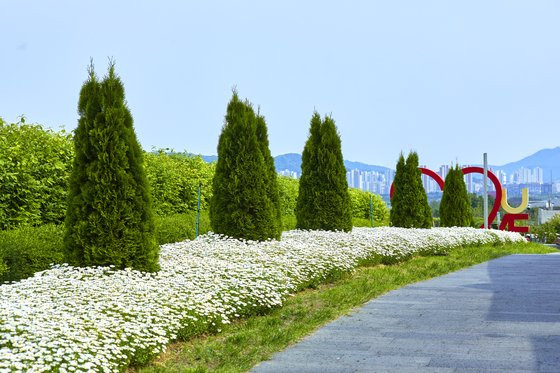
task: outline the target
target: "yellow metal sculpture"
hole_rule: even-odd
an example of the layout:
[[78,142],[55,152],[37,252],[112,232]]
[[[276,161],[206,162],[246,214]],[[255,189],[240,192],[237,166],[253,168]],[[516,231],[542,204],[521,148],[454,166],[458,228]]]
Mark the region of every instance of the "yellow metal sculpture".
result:
[[513,214],[517,214],[521,213],[528,207],[529,201],[529,193],[528,188],[523,188],[522,191],[522,199],[521,204],[517,207],[511,207],[508,202],[507,197],[507,188],[503,188],[503,196],[501,202],[501,207],[508,213]]

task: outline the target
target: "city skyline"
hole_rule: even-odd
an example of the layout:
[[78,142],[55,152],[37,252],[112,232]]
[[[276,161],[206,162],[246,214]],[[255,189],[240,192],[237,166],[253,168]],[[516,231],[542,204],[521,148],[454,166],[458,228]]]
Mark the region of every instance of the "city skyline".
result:
[[[509,174],[501,170],[493,170],[490,166],[489,170],[495,174],[502,186],[508,188],[508,195],[512,197],[520,196],[522,188],[528,188],[531,194],[537,194],[560,193],[560,182],[555,181],[547,183],[544,182],[543,171],[542,167],[536,167],[532,169],[521,167],[513,173]],[[392,183],[394,179],[395,170],[389,169],[384,172],[372,171],[365,171],[357,169],[347,170],[346,175],[348,186],[373,193],[383,195],[388,195]],[[482,194],[483,188],[482,175],[471,173],[464,176],[465,183],[468,193]],[[435,180],[424,173],[421,177],[424,188],[427,193],[441,193],[441,189]],[[296,179],[300,177],[301,173],[286,169],[278,171],[279,175],[290,177]],[[436,172],[444,181],[451,166],[451,165],[441,165]],[[488,186],[490,193],[495,190],[493,184],[489,181]],[[472,165],[461,165],[460,168],[468,167]],[[419,167],[425,167],[424,164]]]

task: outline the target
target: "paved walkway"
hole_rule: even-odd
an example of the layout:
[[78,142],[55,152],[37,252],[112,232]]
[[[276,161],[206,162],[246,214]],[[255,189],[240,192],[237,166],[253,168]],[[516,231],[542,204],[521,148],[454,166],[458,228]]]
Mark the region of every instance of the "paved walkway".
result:
[[544,255],[515,255],[504,257],[434,279],[401,288],[369,302],[355,312],[328,324],[300,342],[251,370],[256,373],[275,372],[469,372],[560,372],[560,254]]

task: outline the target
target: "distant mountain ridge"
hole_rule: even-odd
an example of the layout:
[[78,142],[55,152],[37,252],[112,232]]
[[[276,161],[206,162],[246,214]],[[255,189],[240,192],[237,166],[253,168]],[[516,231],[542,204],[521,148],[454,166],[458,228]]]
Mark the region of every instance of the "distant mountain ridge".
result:
[[[275,157],[275,165],[277,171],[282,171],[287,170],[299,173],[300,175],[301,171],[302,155],[295,153],[289,153],[281,155]],[[386,167],[374,165],[369,165],[364,163],[344,160],[344,164],[347,170],[357,169],[361,171],[374,171],[382,173],[391,169]]]
[[[522,167],[532,169],[536,167],[541,167],[543,171],[544,182],[550,182],[551,172],[553,181],[560,180],[560,146],[553,148],[540,150],[535,153],[515,162],[511,162],[501,166],[489,166],[494,170],[501,170],[505,172],[509,175],[516,171]],[[288,153],[274,157],[276,169],[280,171],[288,170],[294,172],[301,173],[301,155],[296,153]],[[344,163],[347,170],[357,169],[361,171],[375,171],[381,173],[391,169],[383,166],[371,165],[359,162],[344,160]],[[217,160],[217,156],[205,156],[201,156],[206,162],[213,162]]]
[[560,180],[560,145],[559,147],[543,149],[518,161],[508,163],[502,166],[492,166],[493,169],[497,170],[501,170],[509,174],[513,173],[522,167],[532,169],[536,167],[541,167],[543,171],[544,182],[550,182],[551,172],[553,181]]
[[[301,168],[302,158],[301,154],[293,153],[288,153],[274,157],[275,165],[277,171],[282,171],[287,170],[301,174]],[[381,173],[391,169],[386,167],[374,165],[369,165],[364,163],[344,160],[344,163],[347,170],[357,169],[363,171],[375,171]],[[203,160],[210,163],[216,161],[218,157],[214,155],[209,156],[201,155]]]

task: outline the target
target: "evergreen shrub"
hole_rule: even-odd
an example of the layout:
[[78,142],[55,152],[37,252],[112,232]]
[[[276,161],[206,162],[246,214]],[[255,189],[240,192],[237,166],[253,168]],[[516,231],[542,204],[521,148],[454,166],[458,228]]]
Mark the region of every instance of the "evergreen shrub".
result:
[[440,225],[443,227],[451,227],[455,226],[460,227],[464,227],[471,226],[473,220],[473,216],[471,208],[471,201],[467,191],[462,170],[457,166],[450,169],[445,180],[445,185],[439,209],[440,219]]
[[278,187],[276,183],[276,173],[271,176],[265,148],[269,148],[264,119],[258,118],[248,101],[242,102],[235,91],[228,105],[224,123],[218,144],[218,157],[213,182],[213,193],[210,203],[210,220],[214,232],[235,238],[253,240],[280,239],[282,227],[279,223],[279,207],[274,195],[278,193]]
[[71,264],[87,266],[104,265],[113,265],[117,268],[129,267],[145,271],[155,271],[159,269],[158,259],[159,247],[156,242],[148,181],[143,166],[143,153],[133,128],[133,120],[125,101],[124,87],[111,62],[108,73],[102,81],[98,81],[91,65],[88,79],[82,87],[78,104],[79,120],[74,138],[75,154],[70,181],[66,222],[66,231],[64,239],[66,260]]
[[429,228],[433,226],[431,209],[428,203],[427,196],[423,187],[421,177],[421,172],[418,168],[419,165],[417,152],[410,152],[405,162],[402,152],[397,163],[395,178],[393,182],[394,192],[391,202],[390,221],[392,226],[410,228]]
[[305,145],[302,156],[302,174],[300,180],[299,193],[296,208],[297,227],[301,229],[312,229],[350,231],[352,227],[352,215],[350,198],[341,148],[341,141],[334,120],[327,115],[323,121],[316,111],[311,120],[309,137]]

